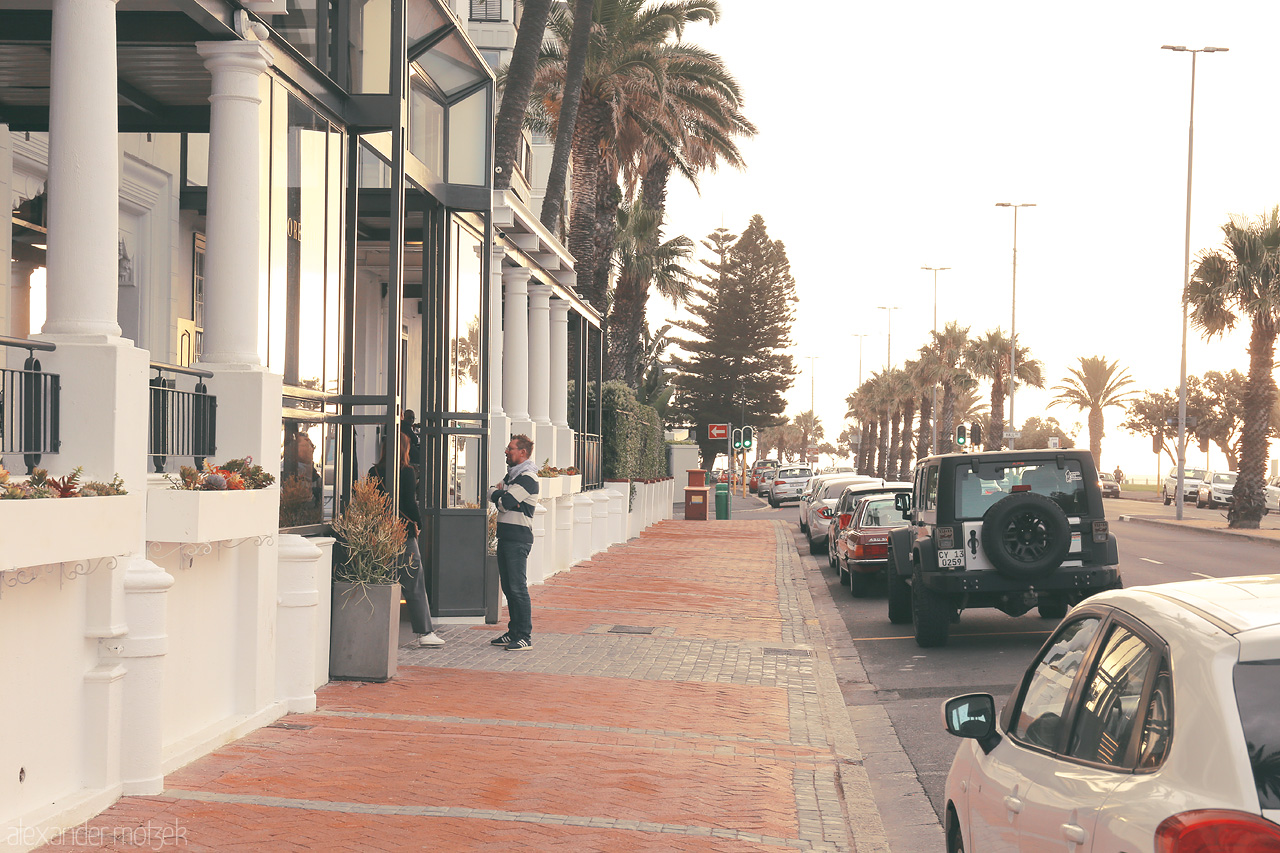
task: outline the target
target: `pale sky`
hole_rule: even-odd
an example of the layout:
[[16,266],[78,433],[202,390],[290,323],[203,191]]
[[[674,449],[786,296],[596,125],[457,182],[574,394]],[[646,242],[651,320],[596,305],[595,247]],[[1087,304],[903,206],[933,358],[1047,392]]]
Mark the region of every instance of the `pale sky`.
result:
[[[810,408],[809,355],[815,355],[815,404],[831,440],[843,429],[844,399],[859,383],[858,333],[863,333],[862,377],[886,363],[886,313],[874,307],[891,304],[893,363],[916,354],[933,326],[933,277],[920,266],[952,267],[938,276],[938,325],[955,318],[975,334],[1010,325],[1013,213],[996,202],[1036,203],[1018,214],[1017,333],[1044,364],[1047,385],[1058,384],[1079,356],[1104,355],[1127,367],[1141,390],[1177,389],[1179,367],[1191,57],[1160,49],[1163,44],[1228,47],[1197,59],[1191,254],[1221,245],[1221,226],[1230,214],[1257,215],[1280,202],[1280,158],[1276,154],[1278,117],[1269,102],[1280,10],[1275,2],[1084,2],[1067,6],[1020,2],[838,3],[790,6],[757,0],[721,0],[725,16],[714,27],[692,26],[686,37],[722,55],[745,89],[747,113],[761,133],[743,146],[749,170],[703,176],[700,196],[684,183],[672,187],[668,233],[699,239],[721,224],[738,234],[756,212],[787,248],[800,299],[793,334],[800,373],[789,396],[788,415]],[[1108,408],[1102,467],[1146,476],[1156,472],[1149,442],[1119,429],[1123,411]],[[1208,343],[1189,326],[1188,373],[1247,368],[1248,323],[1236,334]],[[1048,391],[1019,390],[1014,414],[1019,425],[1030,415],[1054,416],[1087,447],[1087,431],[1074,409],[1047,409]],[[673,311],[656,299],[649,312],[658,323]],[[1202,465],[1205,457],[1191,446],[1188,463]]]

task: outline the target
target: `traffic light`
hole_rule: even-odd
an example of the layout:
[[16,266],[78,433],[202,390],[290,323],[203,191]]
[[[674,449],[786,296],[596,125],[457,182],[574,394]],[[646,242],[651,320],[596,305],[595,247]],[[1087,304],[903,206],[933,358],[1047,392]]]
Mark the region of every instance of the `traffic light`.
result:
[[974,447],[981,445],[982,439],[981,423],[975,422],[971,424],[968,439],[969,443]]
[[733,428],[732,435],[733,448],[736,450],[742,449],[743,445],[743,430],[740,428]]
[[965,425],[961,424],[956,426],[955,439],[955,444],[959,447],[965,447],[967,444],[967,437]]
[[741,431],[742,435],[742,449],[747,450],[752,449],[754,437],[754,429],[750,426],[744,426]]

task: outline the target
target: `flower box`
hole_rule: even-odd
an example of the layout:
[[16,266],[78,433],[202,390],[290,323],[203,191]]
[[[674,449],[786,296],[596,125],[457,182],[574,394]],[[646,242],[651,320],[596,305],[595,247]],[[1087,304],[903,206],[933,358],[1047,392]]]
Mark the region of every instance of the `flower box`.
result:
[[582,490],[582,474],[563,475],[567,481],[565,494],[576,494]]
[[563,477],[559,476],[553,477],[538,477],[539,492],[537,496],[538,500],[547,499],[554,499],[559,497],[564,493],[562,483]]
[[279,528],[279,490],[276,486],[264,489],[229,491],[205,491],[153,488],[148,491],[147,504],[146,537],[148,541],[189,543],[227,540],[274,534]]
[[132,553],[140,547],[142,499],[138,494],[112,496],[22,500],[0,500],[0,571],[40,565],[87,560]]

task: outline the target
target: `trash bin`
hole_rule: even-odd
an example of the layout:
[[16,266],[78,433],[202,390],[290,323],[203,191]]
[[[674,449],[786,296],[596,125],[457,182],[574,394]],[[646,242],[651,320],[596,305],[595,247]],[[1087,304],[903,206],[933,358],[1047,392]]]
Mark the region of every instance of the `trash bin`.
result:
[[715,511],[717,520],[725,520],[730,518],[730,504],[729,487],[727,483],[717,483],[715,487]]

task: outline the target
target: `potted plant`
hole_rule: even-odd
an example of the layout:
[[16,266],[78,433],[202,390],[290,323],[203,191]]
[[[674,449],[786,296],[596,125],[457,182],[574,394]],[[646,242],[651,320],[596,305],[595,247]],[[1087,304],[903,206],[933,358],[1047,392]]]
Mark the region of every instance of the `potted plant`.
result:
[[397,569],[405,545],[406,527],[395,511],[393,503],[370,477],[354,482],[351,499],[332,526],[339,539],[341,558],[334,566],[331,629],[330,674],[333,679],[385,682],[395,675],[399,619],[400,592]]
[[147,540],[155,542],[209,542],[269,535],[277,530],[279,488],[272,488],[276,478],[247,457],[240,459],[231,459],[219,466],[206,461],[201,469],[183,465],[177,476],[166,475],[170,489],[152,488],[147,493]]
[[37,468],[25,479],[12,478],[0,464],[0,572],[40,565],[86,560],[129,553],[136,545],[133,524],[142,510],[140,496],[128,494],[118,475],[108,482],[82,481],[80,467],[61,478],[50,477],[44,469]]
[[539,488],[538,499],[553,499],[563,495],[559,469],[552,467],[547,459],[537,473],[539,480]]
[[578,468],[574,466],[570,466],[564,470],[564,474],[567,478],[567,489],[566,494],[574,494],[581,491],[582,483],[582,476]]

